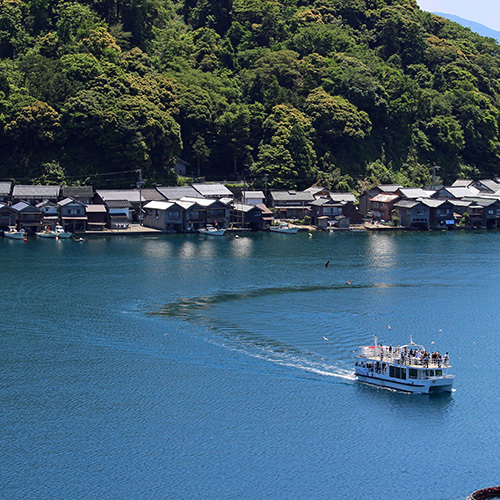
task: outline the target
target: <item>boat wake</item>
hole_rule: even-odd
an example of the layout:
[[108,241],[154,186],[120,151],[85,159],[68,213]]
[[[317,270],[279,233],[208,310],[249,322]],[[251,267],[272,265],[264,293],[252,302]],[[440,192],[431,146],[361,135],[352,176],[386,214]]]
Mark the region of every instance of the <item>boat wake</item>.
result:
[[232,351],[241,353],[252,358],[266,361],[276,366],[281,366],[295,369],[311,376],[330,377],[350,383],[356,380],[354,371],[343,364],[343,353],[336,353],[342,359],[332,360],[319,353],[311,351],[304,345],[304,339],[297,340],[296,345],[293,344],[294,337],[278,339],[273,331],[264,327],[254,331],[243,327],[239,324],[235,324],[232,317],[221,313],[217,308],[228,302],[286,293],[303,292],[313,292],[337,286],[307,286],[271,288],[233,292],[225,292],[211,296],[199,296],[191,298],[182,298],[174,302],[162,306],[151,314],[171,318],[177,318],[203,328],[193,330],[194,335],[198,335],[205,341]]

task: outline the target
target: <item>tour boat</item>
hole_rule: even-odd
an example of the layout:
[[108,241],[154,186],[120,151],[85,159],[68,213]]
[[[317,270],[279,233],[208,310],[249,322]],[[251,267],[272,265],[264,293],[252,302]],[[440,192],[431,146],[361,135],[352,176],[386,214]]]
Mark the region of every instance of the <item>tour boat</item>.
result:
[[9,227],[9,230],[3,232],[4,236],[9,238],[11,239],[20,240],[25,238],[26,236],[26,230],[22,229],[18,231],[15,227]]
[[269,227],[270,231],[275,232],[289,234],[295,234],[299,231],[299,227],[294,226],[290,226],[287,222],[280,222],[279,225],[271,226]]
[[220,236],[224,235],[226,229],[220,229],[213,226],[208,225],[204,228],[197,229],[199,233],[207,235]]
[[396,347],[385,345],[378,345],[376,336],[374,346],[359,346],[356,358],[355,373],[359,381],[374,385],[417,394],[426,394],[444,392],[452,392],[454,376],[447,373],[450,367],[448,353],[443,356],[439,353],[429,353],[423,346],[415,344],[411,338],[410,344]]

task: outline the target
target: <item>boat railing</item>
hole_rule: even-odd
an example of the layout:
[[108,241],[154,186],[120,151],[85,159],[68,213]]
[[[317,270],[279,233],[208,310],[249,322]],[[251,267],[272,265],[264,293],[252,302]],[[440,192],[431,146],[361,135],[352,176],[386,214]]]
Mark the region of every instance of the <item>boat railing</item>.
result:
[[410,366],[430,368],[447,368],[451,366],[447,357],[435,358],[423,355],[413,356],[405,355],[400,353],[396,350],[390,351],[384,346],[375,347],[361,347],[359,350],[358,357],[364,357],[372,359],[375,361],[380,361],[405,366]]

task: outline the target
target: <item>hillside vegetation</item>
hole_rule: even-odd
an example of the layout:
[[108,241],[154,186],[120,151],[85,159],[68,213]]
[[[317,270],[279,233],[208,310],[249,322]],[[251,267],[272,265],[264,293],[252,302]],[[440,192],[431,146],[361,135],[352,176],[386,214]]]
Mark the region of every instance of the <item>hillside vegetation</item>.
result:
[[40,0],[0,0],[0,179],[14,178],[19,182],[102,183],[109,172],[123,172],[122,183],[130,182],[126,173],[140,168],[148,184],[176,182],[171,169],[176,155],[189,162],[189,174],[221,179],[244,176],[260,187],[266,178],[268,187],[302,188],[315,182],[340,190],[359,190],[372,183],[426,184],[436,164],[444,181],[460,176],[479,177],[497,174],[500,157],[499,113],[500,107],[500,47],[494,40],[474,34],[467,28],[420,10],[414,0],[179,0],[91,0],[75,2]]

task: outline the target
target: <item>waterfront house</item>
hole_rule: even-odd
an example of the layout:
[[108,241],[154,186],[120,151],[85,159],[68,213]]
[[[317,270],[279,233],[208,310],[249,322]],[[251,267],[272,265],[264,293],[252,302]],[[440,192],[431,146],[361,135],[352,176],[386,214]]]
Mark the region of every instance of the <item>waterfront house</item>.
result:
[[22,201],[34,206],[42,201],[47,200],[55,203],[59,200],[60,186],[50,185],[14,185],[12,192],[12,203],[15,204]]
[[42,222],[41,220],[43,226],[51,227],[54,229],[56,224],[59,222],[59,217],[57,204],[54,202],[49,200],[45,200],[35,205],[36,207],[42,210]]
[[17,213],[9,206],[3,203],[0,203],[0,231],[7,230],[9,226],[17,226]]
[[303,219],[311,214],[311,210],[310,203],[314,201],[314,197],[310,192],[290,190],[285,191],[271,191],[270,197],[271,199],[271,205],[275,210],[276,216],[280,219]]
[[42,219],[43,213],[41,209],[22,201],[13,205],[9,208],[15,212],[16,216],[16,224],[19,229],[24,229],[28,232],[36,232],[40,230],[42,226]]
[[143,223],[144,226],[153,228],[169,232],[181,232],[185,230],[184,219],[185,208],[176,201],[165,201],[150,201],[144,205],[144,209],[145,213]]
[[194,183],[190,185],[203,197],[214,199],[229,198],[233,199],[234,197],[233,193],[226,187],[220,183]]
[[86,206],[87,224],[87,231],[103,231],[107,224],[108,218],[108,213],[105,204],[91,204]]
[[324,221],[322,224],[319,224],[319,219],[324,220],[322,219],[326,217],[328,221],[328,225],[332,225],[334,222],[336,217],[343,215],[342,211],[343,207],[342,203],[333,201],[330,197],[320,197],[310,203],[311,211],[311,218],[312,224],[317,225],[324,225]]
[[430,206],[430,229],[454,229],[456,225],[461,219],[461,215],[454,210],[459,207],[457,207],[452,200],[447,200],[431,199],[424,202]]
[[11,187],[11,182],[0,182],[0,203],[7,204],[8,201],[10,201]]
[[366,216],[370,210],[370,199],[375,197],[380,194],[393,194],[403,186],[397,185],[378,185],[366,191],[360,195],[358,208],[360,213],[364,216]]
[[263,192],[261,191],[242,191],[241,196],[241,202],[242,204],[251,205],[255,205],[264,204],[265,202],[265,196]]
[[396,194],[390,194],[382,193],[369,200],[369,211],[374,219],[389,222],[392,217],[392,212],[395,204],[400,198],[400,196]]
[[399,215],[400,225],[408,229],[430,229],[430,207],[428,203],[426,203],[427,199],[423,200],[409,199],[402,199],[394,204],[394,208]]
[[232,226],[238,228],[247,228],[253,231],[263,230],[264,228],[263,212],[256,204],[247,204],[236,202],[234,202],[231,208],[231,213],[230,218]]
[[[109,212],[109,202],[121,202],[128,201],[129,205],[122,208],[127,208],[127,217],[129,222],[133,220],[139,220],[140,206],[144,204],[145,200],[144,198],[138,189],[127,189],[119,190],[112,189],[108,190],[96,190],[96,193],[94,197],[94,203],[99,204],[105,204],[108,208]],[[118,208],[117,206],[112,208]]]
[[470,216],[472,225],[476,227],[483,228],[492,229],[500,227],[500,200],[496,199],[478,198],[474,198],[472,199],[468,199],[471,203],[467,210]]
[[180,204],[185,210],[185,218],[186,230],[190,231],[205,227],[207,225],[212,225],[221,228],[227,228],[229,224],[230,212],[229,206],[219,200],[213,199],[184,197],[180,200]]
[[60,215],[60,220],[65,231],[76,232],[86,231],[87,223],[88,218],[86,214],[86,204],[71,198],[67,198],[58,202],[58,207]]
[[62,199],[71,198],[76,201],[89,205],[92,201],[94,194],[92,186],[62,186],[61,189],[60,195]]
[[108,227],[111,229],[124,229],[128,228],[131,220],[131,211],[132,207],[130,201],[126,200],[109,200],[104,203],[106,207],[108,215]]

